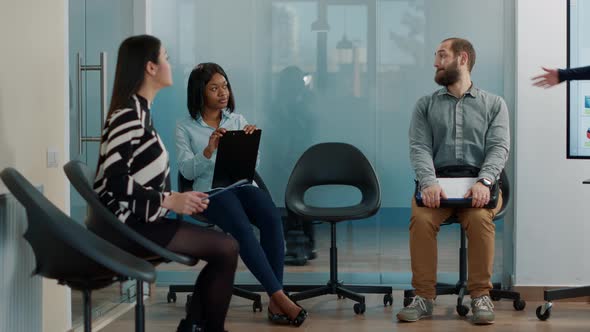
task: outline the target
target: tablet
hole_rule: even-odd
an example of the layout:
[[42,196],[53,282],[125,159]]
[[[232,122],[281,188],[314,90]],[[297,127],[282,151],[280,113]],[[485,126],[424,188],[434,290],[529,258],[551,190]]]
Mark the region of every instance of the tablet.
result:
[[202,201],[210,199],[228,190],[232,189],[241,185],[249,183],[248,182],[248,180],[244,179],[242,179],[230,185],[219,190],[217,190],[208,195],[208,197],[202,199]]
[[241,179],[245,179],[251,184],[254,178],[259,146],[261,135],[261,130],[257,129],[251,134],[246,134],[243,130],[227,131],[220,140],[217,151],[213,176],[212,185],[212,189],[226,187]]

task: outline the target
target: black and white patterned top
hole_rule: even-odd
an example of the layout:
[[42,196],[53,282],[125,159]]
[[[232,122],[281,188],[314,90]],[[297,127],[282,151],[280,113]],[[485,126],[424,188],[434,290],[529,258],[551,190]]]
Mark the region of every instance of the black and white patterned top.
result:
[[103,203],[123,222],[127,222],[132,219],[145,223],[157,221],[169,211],[161,206],[164,197],[170,194],[169,165],[169,157],[164,145],[152,124],[148,100],[138,95],[133,95],[129,102],[128,107],[113,112],[106,122],[102,134],[98,165],[94,188]]

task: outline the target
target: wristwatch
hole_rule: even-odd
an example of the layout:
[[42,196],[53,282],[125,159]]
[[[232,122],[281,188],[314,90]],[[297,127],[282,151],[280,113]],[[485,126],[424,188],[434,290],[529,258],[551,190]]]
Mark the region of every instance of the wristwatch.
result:
[[481,183],[485,186],[489,188],[493,187],[492,186],[492,182],[486,178],[482,178],[477,181],[477,182]]

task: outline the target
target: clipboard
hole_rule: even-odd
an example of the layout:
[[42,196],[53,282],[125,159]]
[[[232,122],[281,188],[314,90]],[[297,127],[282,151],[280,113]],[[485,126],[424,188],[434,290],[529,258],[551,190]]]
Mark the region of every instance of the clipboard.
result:
[[237,181],[245,178],[251,184],[254,178],[261,135],[262,130],[258,129],[251,134],[246,134],[243,130],[227,131],[220,140],[217,151],[213,176],[212,185],[212,189],[230,186]]
[[[465,198],[463,197],[468,190],[477,181],[477,177],[462,177],[454,178],[446,177],[437,179],[440,185],[447,196],[447,199],[440,199],[440,207],[467,208],[472,208],[472,198]],[[497,206],[499,194],[499,188],[498,181],[496,181],[490,190],[490,201],[483,208],[492,209]],[[416,204],[421,207],[425,206],[422,199],[419,183],[416,180],[415,195]]]

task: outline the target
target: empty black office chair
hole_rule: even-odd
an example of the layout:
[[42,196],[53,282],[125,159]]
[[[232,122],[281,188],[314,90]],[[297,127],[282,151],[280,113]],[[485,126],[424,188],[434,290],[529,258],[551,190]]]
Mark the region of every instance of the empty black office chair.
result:
[[[466,234],[464,229],[460,226],[460,237],[459,266],[459,279],[456,284],[452,284],[436,283],[436,295],[448,295],[453,294],[458,295],[456,310],[460,316],[466,316],[469,311],[469,307],[463,304],[463,298],[467,290],[467,257]],[[503,290],[500,283],[493,283],[493,288],[490,292],[490,298],[495,301],[502,299],[512,299],[514,309],[518,311],[524,310],[526,303],[520,296],[519,292],[508,290]],[[502,200],[503,204],[498,214],[494,217],[494,221],[502,219],[505,214],[510,201],[510,185],[508,177],[504,169],[500,175],[499,183],[502,194]],[[415,294],[413,289],[404,291],[404,306],[410,304]],[[456,216],[452,216],[441,225],[443,226],[460,223]],[[476,172],[473,176],[477,176]]]
[[[57,279],[59,284],[66,285],[72,289],[82,291],[84,304],[84,331],[91,331],[91,292],[105,287],[117,281],[119,276],[128,277],[147,282],[153,282],[156,276],[153,266],[147,262],[124,251],[97,236],[66,215],[41,194],[35,187],[13,168],[6,168],[0,173],[0,177],[11,192],[26,209],[28,222],[28,226],[24,236],[32,247],[36,260],[36,267],[33,273],[50,279]],[[136,325],[143,329],[142,321],[136,321]]]
[[[365,296],[353,292],[385,294],[383,301],[385,305],[393,303],[392,287],[382,286],[344,286],[338,279],[338,272],[336,238],[336,223],[343,221],[368,218],[374,215],[380,208],[381,200],[379,183],[373,167],[360,150],[351,145],[343,143],[321,143],[307,149],[297,162],[288,181],[285,197],[287,209],[306,220],[329,222],[331,226],[330,271],[330,279],[326,285],[318,285],[310,286],[306,285],[296,286],[290,285],[291,290],[297,288],[304,291],[290,295],[294,302],[327,294],[336,294],[340,297],[349,298],[359,303],[354,303],[354,310],[358,315],[366,311]],[[320,207],[307,204],[304,199],[305,193],[309,188],[324,185],[347,185],[355,187],[361,192],[362,196],[361,202],[353,206],[339,207]]]
[[[254,292],[265,292],[261,285],[234,285],[233,291],[233,295],[253,301],[253,312],[262,311],[261,295]],[[186,292],[190,293],[194,290],[194,285],[183,284],[185,285],[169,285],[168,302],[177,302],[176,292]],[[178,174],[178,191],[181,192],[192,191],[194,181],[186,179],[179,171]],[[259,173],[255,173],[254,181],[264,191],[268,192],[268,189],[258,174]],[[200,214],[190,216],[210,227],[215,225],[210,224],[206,217]],[[192,297],[188,294],[187,299],[187,308],[189,305]],[[183,219],[183,215],[178,215],[179,220]]]
[[[135,255],[143,255],[140,257],[155,265],[164,262],[176,262],[189,266],[193,266],[197,264],[198,260],[192,257],[175,253],[158,245],[150,240],[139,234],[116,218],[116,216],[101,203],[96,192],[92,189],[93,178],[93,174],[85,163],[77,160],[73,160],[64,165],[64,170],[71,183],[88,204],[88,216],[86,220],[86,224],[89,230],[123,250]],[[143,289],[143,285],[141,280],[137,280],[137,301],[135,309],[138,322],[144,322]],[[152,253],[146,256],[146,252]]]

